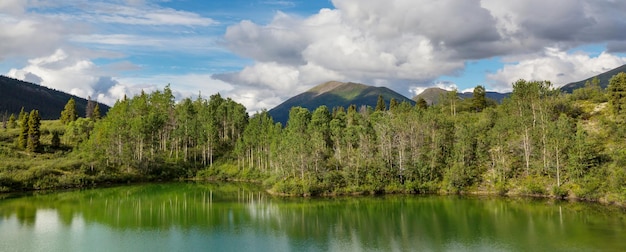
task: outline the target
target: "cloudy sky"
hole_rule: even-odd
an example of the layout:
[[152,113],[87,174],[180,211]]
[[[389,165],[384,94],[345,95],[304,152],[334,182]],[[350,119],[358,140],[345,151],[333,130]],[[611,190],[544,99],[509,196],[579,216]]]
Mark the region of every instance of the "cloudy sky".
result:
[[626,1],[618,0],[367,0],[229,0],[221,1],[185,0],[0,0],[0,74],[24,80],[110,104],[121,97],[162,88],[169,83],[179,99],[183,97],[220,93],[242,103],[251,111],[272,107],[292,96],[328,80],[349,81],[388,87],[409,97],[430,86],[469,90],[483,84],[488,90],[511,91],[511,83],[521,78],[531,80],[549,80],[557,86],[580,80],[626,64]]

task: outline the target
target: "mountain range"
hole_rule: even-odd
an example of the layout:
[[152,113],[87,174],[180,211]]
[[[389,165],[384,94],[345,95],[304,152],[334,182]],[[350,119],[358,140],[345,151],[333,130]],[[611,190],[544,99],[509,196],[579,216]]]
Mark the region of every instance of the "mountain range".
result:
[[[447,92],[450,91],[441,88],[435,87],[425,89],[422,93],[421,93],[412,98],[416,101],[421,98],[422,98],[430,105],[438,103],[440,98]],[[502,100],[510,95],[510,93],[503,93],[488,91],[486,93],[486,97],[500,103]],[[472,92],[464,92],[462,93],[457,93],[457,96],[461,99],[466,99],[474,97]]]
[[276,122],[281,122],[284,126],[288,118],[290,109],[295,106],[298,106],[313,110],[322,105],[326,105],[331,110],[335,107],[342,107],[346,108],[351,105],[356,105],[357,107],[366,106],[375,107],[378,100],[378,96],[381,95],[388,106],[391,99],[395,99],[399,103],[408,102],[414,106],[414,101],[386,87],[377,87],[351,82],[346,83],[334,81],[330,81],[317,86],[305,92],[297,95],[289,99],[268,111]]
[[[305,92],[292,97],[270,110],[269,113],[276,122],[281,122],[284,126],[288,118],[290,109],[294,106],[300,106],[312,110],[324,104],[330,109],[337,107],[342,107],[346,108],[351,105],[375,107],[378,100],[378,95],[382,96],[388,106],[391,99],[395,99],[398,103],[407,102],[413,105],[420,98],[424,98],[428,104],[436,104],[441,96],[449,91],[439,88],[428,88],[418,95],[410,99],[386,87],[376,87],[358,83],[330,81],[314,87]],[[45,87],[0,75],[0,117],[6,114],[18,114],[23,106],[25,112],[35,109],[39,110],[42,119],[58,119],[65,105],[70,98],[75,99],[79,115],[84,116],[88,101],[83,98]],[[579,88],[584,87],[585,82],[590,81],[594,78],[599,78],[600,86],[604,89],[608,86],[610,78],[620,72],[626,72],[626,65],[624,65],[580,81],[567,84],[560,88],[563,92],[570,93]],[[498,102],[509,96],[510,93],[487,92],[485,96]],[[470,92],[458,93],[459,98],[466,99],[474,95]],[[101,113],[105,114],[109,108],[106,104],[99,103]]]
[[[23,107],[26,112],[36,109],[39,110],[40,117],[45,120],[50,120],[59,119],[62,111],[70,98],[74,98],[79,116],[84,117],[85,115],[88,100],[83,98],[35,84],[0,75],[0,118],[5,115],[15,114],[17,116]],[[104,115],[108,111],[109,106],[99,103],[100,112]]]
[[625,72],[626,74],[626,64],[621,66],[613,69],[595,76],[590,77],[586,79],[576,82],[570,83],[565,85],[560,88],[563,91],[567,93],[571,93],[576,89],[584,87],[585,83],[588,81],[590,81],[595,78],[598,78],[600,86],[602,89],[606,89],[608,86],[610,79],[615,75],[621,72]]

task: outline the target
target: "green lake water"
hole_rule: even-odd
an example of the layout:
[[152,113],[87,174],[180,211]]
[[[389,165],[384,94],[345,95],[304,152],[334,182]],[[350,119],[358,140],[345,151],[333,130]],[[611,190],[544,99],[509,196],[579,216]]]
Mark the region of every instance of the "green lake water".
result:
[[318,198],[287,198],[270,196],[250,184],[170,183],[126,186],[19,196],[4,196],[0,201],[0,251],[334,251],[626,251],[626,211],[596,204],[524,199],[485,197],[437,196],[385,196]]

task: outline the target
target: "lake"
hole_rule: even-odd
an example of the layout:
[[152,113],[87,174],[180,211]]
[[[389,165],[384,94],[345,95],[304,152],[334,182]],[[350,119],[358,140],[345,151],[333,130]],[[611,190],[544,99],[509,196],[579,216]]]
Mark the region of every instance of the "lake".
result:
[[139,185],[15,196],[4,195],[0,202],[0,251],[626,251],[626,212],[619,208],[595,204],[514,198],[446,196],[372,196],[321,198],[289,198],[270,196],[254,185],[234,183],[167,183]]

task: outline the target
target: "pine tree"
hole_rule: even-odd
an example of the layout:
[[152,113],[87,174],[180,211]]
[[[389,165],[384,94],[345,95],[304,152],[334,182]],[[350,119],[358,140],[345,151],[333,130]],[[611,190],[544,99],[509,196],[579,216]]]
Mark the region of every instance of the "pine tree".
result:
[[483,86],[479,85],[477,86],[476,86],[473,92],[472,105],[472,109],[477,112],[481,112],[487,106],[486,93],[485,89]]
[[41,146],[40,140],[41,132],[40,133],[41,118],[39,114],[38,110],[32,110],[30,114],[28,122],[28,127],[27,150],[30,152],[34,152],[39,151],[39,150]]
[[52,136],[51,143],[51,147],[56,148],[60,147],[61,143],[60,136],[59,138],[59,133],[56,131],[54,131]]
[[60,119],[63,124],[67,124],[71,122],[76,120],[78,117],[75,100],[71,97],[70,99],[66,105],[65,105],[64,109],[61,113],[61,115]]
[[13,129],[17,127],[17,120],[14,114],[11,114],[9,118],[8,124],[8,128]]
[[391,98],[389,106],[389,110],[395,110],[398,106],[399,104],[396,99],[392,98]]
[[382,96],[383,95],[379,95],[378,98],[375,110],[378,111],[385,111],[386,109],[386,105]]
[[100,107],[99,109],[99,105],[96,101],[93,111],[92,116],[91,118],[95,120],[99,120],[101,118]]
[[18,137],[18,141],[17,142],[18,148],[25,149],[27,144],[28,134],[29,128],[28,124],[29,116],[28,112],[24,112],[22,107],[22,109],[19,119],[20,133]]
[[614,75],[610,80],[608,88],[609,103],[611,106],[612,111],[615,116],[621,115],[626,108],[626,73],[622,72],[621,73]]

